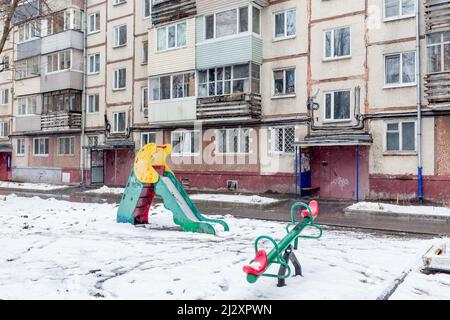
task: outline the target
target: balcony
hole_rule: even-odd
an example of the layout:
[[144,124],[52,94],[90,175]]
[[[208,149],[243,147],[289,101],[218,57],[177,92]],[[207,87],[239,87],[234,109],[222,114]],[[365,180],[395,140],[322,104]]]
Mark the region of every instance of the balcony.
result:
[[26,42],[18,43],[17,46],[17,55],[16,60],[21,60],[33,57],[38,56],[41,54],[41,38],[37,38]]
[[68,89],[83,90],[83,73],[79,71],[73,70],[66,70],[62,71],[53,73],[45,74],[41,77],[42,81],[41,87],[43,92],[49,92]]
[[245,120],[260,119],[262,114],[261,107],[261,96],[257,94],[235,94],[227,96],[222,96],[203,98],[199,98],[197,101],[197,120],[210,121],[240,121]]
[[426,97],[431,107],[434,108],[450,107],[450,72],[442,72],[440,73],[435,73],[426,75],[425,77]]
[[80,129],[82,122],[82,114],[79,112],[70,112],[68,113],[46,114],[41,115],[41,126],[42,130],[50,131],[55,130]]
[[43,6],[41,2],[43,2],[40,0],[29,0],[24,3],[18,6],[12,19],[12,22],[14,25],[22,23],[22,22],[30,20],[37,17],[41,15]]
[[83,50],[84,41],[82,32],[74,30],[67,30],[62,32],[56,33],[42,38],[41,42],[41,51],[42,55],[44,55],[55,52],[71,48],[74,49]]
[[165,1],[161,1],[157,4],[153,5],[152,10],[152,20],[155,25],[161,24],[172,21],[180,20],[197,14],[196,5],[196,0],[167,0]]
[[446,29],[450,28],[450,0],[425,0],[425,18],[426,28],[427,32],[431,32],[439,30]]

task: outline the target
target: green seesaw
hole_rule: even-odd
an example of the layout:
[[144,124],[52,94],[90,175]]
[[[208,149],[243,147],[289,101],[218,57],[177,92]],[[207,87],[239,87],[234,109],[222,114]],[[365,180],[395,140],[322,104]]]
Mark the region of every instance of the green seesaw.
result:
[[[278,279],[278,286],[281,287],[285,285],[285,280],[291,276],[292,271],[288,261],[291,261],[295,269],[295,276],[302,275],[301,265],[295,255],[291,244],[294,243],[294,249],[298,250],[298,242],[299,238],[312,239],[319,239],[322,235],[323,231],[321,227],[313,222],[318,216],[319,210],[317,201],[312,201],[309,205],[302,202],[295,203],[291,208],[291,222],[286,226],[287,235],[278,243],[272,238],[268,236],[260,236],[255,241],[255,249],[256,257],[250,263],[250,265],[244,266],[243,270],[247,275],[247,281],[252,284],[256,282],[261,277],[269,277]],[[268,253],[264,250],[260,250],[258,246],[261,240],[269,240],[274,246],[272,250]],[[272,264],[279,264],[280,268],[278,274],[270,274],[266,272]],[[319,235],[301,235],[306,228],[313,228],[319,231]],[[299,206],[305,208],[300,213],[301,220],[297,223],[296,218],[296,210]]]

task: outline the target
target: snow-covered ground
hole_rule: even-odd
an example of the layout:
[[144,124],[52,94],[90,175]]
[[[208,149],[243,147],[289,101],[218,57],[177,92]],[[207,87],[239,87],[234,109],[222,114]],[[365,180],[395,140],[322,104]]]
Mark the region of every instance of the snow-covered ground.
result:
[[443,207],[423,206],[404,206],[372,202],[360,202],[348,207],[347,210],[368,211],[378,213],[387,213],[402,214],[421,215],[425,215],[446,216],[450,217],[450,208]]
[[[0,299],[76,299],[106,298],[139,299],[376,299],[406,267],[415,263],[434,241],[430,240],[371,235],[363,233],[326,230],[321,240],[302,240],[298,256],[303,266],[304,276],[288,279],[288,287],[276,288],[274,279],[262,278],[254,285],[247,284],[242,268],[253,256],[253,240],[260,235],[269,235],[277,239],[283,238],[285,225],[281,223],[225,217],[231,228],[229,233],[222,232],[216,237],[210,235],[181,232],[173,224],[171,214],[160,206],[156,207],[149,226],[141,227],[115,223],[117,206],[110,204],[73,203],[51,199],[23,198],[12,195],[0,199],[0,240],[3,245],[0,251]],[[393,297],[399,299],[450,298],[450,276],[441,275],[427,276],[421,275],[416,267]],[[439,244],[450,239],[438,239]]]
[[68,186],[60,185],[53,185],[41,183],[28,183],[16,182],[0,181],[0,188],[9,189],[20,189],[33,190],[46,191],[59,190],[68,188]]
[[113,188],[106,186],[102,186],[101,188],[85,191],[85,193],[96,194],[123,194],[125,189],[123,188]]
[[254,195],[239,195],[217,194],[194,194],[189,196],[193,200],[211,201],[218,202],[227,202],[245,204],[269,204],[274,203],[279,201],[279,200],[271,198]]

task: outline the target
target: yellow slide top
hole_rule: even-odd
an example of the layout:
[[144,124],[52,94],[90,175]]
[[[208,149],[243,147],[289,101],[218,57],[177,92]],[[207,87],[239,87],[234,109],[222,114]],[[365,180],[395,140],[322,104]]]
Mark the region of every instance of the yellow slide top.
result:
[[153,184],[159,181],[159,175],[155,168],[163,168],[167,172],[172,172],[170,168],[167,164],[167,160],[172,152],[173,148],[171,144],[168,144],[160,146],[154,143],[151,143],[146,145],[140,150],[136,156],[134,164],[134,171],[137,178],[140,182],[148,184]]

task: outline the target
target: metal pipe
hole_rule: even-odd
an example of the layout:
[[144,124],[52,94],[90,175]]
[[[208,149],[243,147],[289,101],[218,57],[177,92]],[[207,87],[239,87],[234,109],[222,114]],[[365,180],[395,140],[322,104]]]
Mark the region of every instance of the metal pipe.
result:
[[298,194],[298,188],[297,190],[298,185],[297,181],[298,173],[298,148],[300,147],[295,146],[295,175],[294,180],[295,190],[295,194],[296,198]]
[[356,201],[359,202],[359,193],[360,175],[360,147],[358,144],[356,147]]
[[86,80],[87,74],[87,0],[83,0],[83,17],[82,21],[83,37],[83,50],[84,68],[83,81],[82,104],[82,113],[81,136],[80,140],[81,156],[81,183],[83,186],[86,182],[85,180],[86,154],[86,150],[84,146],[86,138],[85,136],[86,118],[86,108],[87,104],[86,101],[87,97],[86,92],[87,78]]
[[422,153],[422,112],[421,108],[422,90],[421,56],[420,33],[420,8],[421,2],[418,0],[416,0],[416,7],[415,11],[416,19],[416,81],[416,91],[417,113],[417,152],[418,174],[418,198],[420,202],[423,202],[424,197],[423,192],[423,176]]

